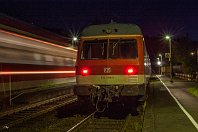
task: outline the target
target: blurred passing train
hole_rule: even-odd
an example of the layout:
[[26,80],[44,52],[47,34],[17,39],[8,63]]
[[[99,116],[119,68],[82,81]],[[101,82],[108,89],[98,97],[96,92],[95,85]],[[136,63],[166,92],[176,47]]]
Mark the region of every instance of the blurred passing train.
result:
[[150,59],[147,53],[146,47],[142,33],[140,29],[137,25],[131,24],[122,24],[111,22],[110,24],[94,25],[89,26],[85,28],[82,32],[78,49],[76,64],[76,80],[77,84],[75,87],[75,93],[78,95],[79,99],[84,99],[90,97],[92,103],[96,105],[96,108],[100,106],[97,105],[111,102],[121,102],[126,103],[131,101],[132,97],[142,97],[146,96],[147,86],[151,71]]
[[26,89],[26,90],[40,87],[50,85],[62,84],[71,82],[75,82],[75,67],[76,56],[77,50],[72,48],[58,45],[58,44],[45,41],[23,35],[0,29],[0,93],[5,93],[11,91],[18,91]]

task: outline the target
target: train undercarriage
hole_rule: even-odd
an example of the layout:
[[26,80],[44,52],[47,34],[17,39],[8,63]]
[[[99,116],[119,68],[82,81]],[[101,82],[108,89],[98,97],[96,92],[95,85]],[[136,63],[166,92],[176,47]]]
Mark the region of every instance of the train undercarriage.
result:
[[107,108],[109,107],[109,104],[116,103],[121,103],[121,104],[126,106],[130,105],[134,105],[134,108],[137,104],[137,102],[143,102],[145,101],[147,97],[146,90],[147,89],[146,85],[142,84],[143,85],[94,85],[87,87],[89,86],[82,86],[80,87],[76,86],[74,92],[78,95],[78,99],[81,100],[91,102],[95,107],[98,112],[102,112]]

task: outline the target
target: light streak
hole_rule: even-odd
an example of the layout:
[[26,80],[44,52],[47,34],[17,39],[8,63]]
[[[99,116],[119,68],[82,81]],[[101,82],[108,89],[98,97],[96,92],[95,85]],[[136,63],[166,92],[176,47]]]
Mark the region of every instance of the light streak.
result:
[[39,74],[64,74],[62,73],[68,74],[75,73],[75,71],[10,71],[6,72],[8,71],[3,72],[5,71],[1,72],[0,71],[0,75],[24,75]]
[[74,51],[76,52],[77,50],[67,47],[66,47],[59,45],[49,42],[44,41],[29,37],[21,35],[14,33],[13,33],[6,31],[0,29],[0,33],[1,32],[14,36],[15,36],[26,39],[33,41],[35,41],[46,44],[61,48],[62,48]]

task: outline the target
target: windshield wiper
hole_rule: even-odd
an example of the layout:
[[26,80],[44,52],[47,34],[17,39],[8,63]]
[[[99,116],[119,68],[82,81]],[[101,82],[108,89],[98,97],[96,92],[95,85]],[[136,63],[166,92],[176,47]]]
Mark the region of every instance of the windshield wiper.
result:
[[115,48],[121,40],[121,38],[115,43],[113,43],[113,50],[112,55],[114,55]]

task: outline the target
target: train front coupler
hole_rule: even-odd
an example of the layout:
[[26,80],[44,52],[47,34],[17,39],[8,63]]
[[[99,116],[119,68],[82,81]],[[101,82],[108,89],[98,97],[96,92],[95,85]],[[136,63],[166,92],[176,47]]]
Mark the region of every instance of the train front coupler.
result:
[[107,107],[108,109],[108,103],[111,102],[112,102],[112,95],[109,90],[110,89],[106,89],[103,87],[95,85],[94,84],[91,92],[91,100],[93,104],[94,106],[95,104],[96,110],[99,112],[103,112]]

